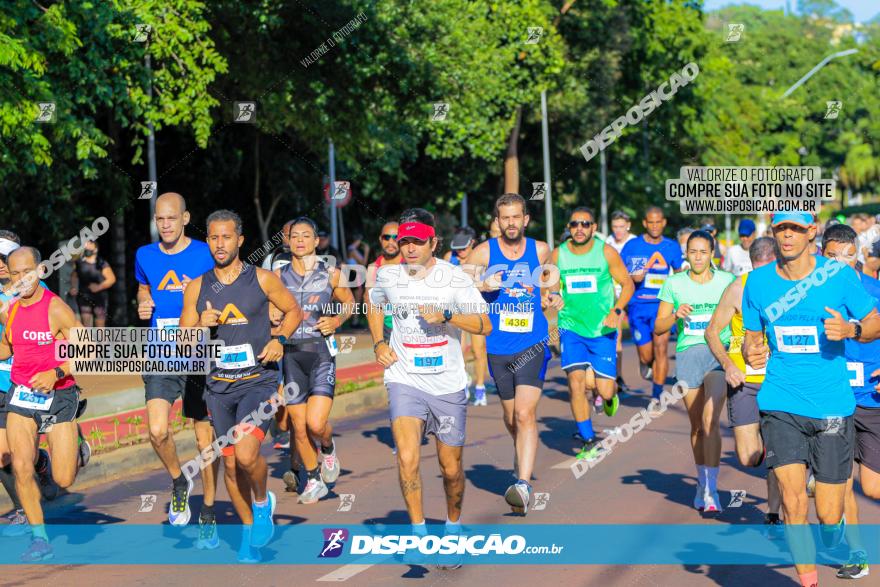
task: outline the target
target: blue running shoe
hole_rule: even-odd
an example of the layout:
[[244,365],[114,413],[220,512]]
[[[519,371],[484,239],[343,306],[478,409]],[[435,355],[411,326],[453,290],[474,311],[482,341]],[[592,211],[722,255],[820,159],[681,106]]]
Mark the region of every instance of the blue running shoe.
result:
[[273,519],[276,503],[276,499],[274,493],[270,491],[267,494],[267,503],[259,507],[256,503],[252,506],[253,518],[254,518],[250,544],[256,548],[260,548],[269,543],[274,535],[274,524]]

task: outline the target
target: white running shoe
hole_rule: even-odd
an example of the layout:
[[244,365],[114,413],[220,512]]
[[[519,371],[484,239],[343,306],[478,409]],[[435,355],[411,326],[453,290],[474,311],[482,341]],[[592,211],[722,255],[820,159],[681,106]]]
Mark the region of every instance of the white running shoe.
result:
[[311,504],[315,503],[327,495],[329,491],[325,483],[320,479],[310,478],[307,483],[302,493],[298,498],[298,502],[302,504]]
[[698,483],[696,489],[693,504],[695,509],[702,511],[706,508],[706,503],[704,498],[705,494],[705,489],[702,484]]
[[328,454],[320,453],[322,457],[321,470],[321,477],[325,484],[332,484],[338,479],[340,472],[340,464],[336,452],[335,442],[334,441],[332,453]]
[[720,504],[720,498],[717,491],[711,491],[706,490],[704,496],[705,507],[703,512],[710,513],[721,513],[723,510]]

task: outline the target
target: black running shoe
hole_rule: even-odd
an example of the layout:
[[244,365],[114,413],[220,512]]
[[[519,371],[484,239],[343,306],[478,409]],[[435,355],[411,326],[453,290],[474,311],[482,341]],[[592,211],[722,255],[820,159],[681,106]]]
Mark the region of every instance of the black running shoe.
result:
[[869,572],[869,568],[866,551],[856,551],[850,554],[849,560],[837,572],[836,577],[842,579],[858,579],[868,576]]
[[52,478],[50,457],[44,449],[38,449],[42,456],[41,460],[44,460],[45,465],[40,469],[36,469],[41,495],[48,501],[52,501],[58,496],[59,488]]

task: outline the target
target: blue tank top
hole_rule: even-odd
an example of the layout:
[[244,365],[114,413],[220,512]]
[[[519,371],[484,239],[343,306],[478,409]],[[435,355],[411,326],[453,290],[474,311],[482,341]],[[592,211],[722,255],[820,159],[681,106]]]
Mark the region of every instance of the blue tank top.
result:
[[490,252],[488,268],[483,278],[503,270],[501,288],[495,292],[484,292],[483,296],[490,306],[489,316],[492,324],[492,331],[487,337],[487,352],[493,354],[515,354],[533,345],[546,341],[548,333],[548,324],[541,308],[541,294],[539,285],[540,271],[535,272],[540,266],[535,239],[525,238],[526,244],[522,257],[513,261],[506,258],[499,247],[497,238],[491,238],[489,242]]

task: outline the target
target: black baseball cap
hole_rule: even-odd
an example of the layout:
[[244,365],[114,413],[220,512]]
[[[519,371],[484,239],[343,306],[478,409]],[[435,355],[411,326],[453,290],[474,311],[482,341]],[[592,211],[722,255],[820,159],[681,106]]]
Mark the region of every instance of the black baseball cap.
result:
[[453,250],[461,250],[467,248],[475,238],[475,233],[473,229],[468,226],[457,228],[449,247]]

